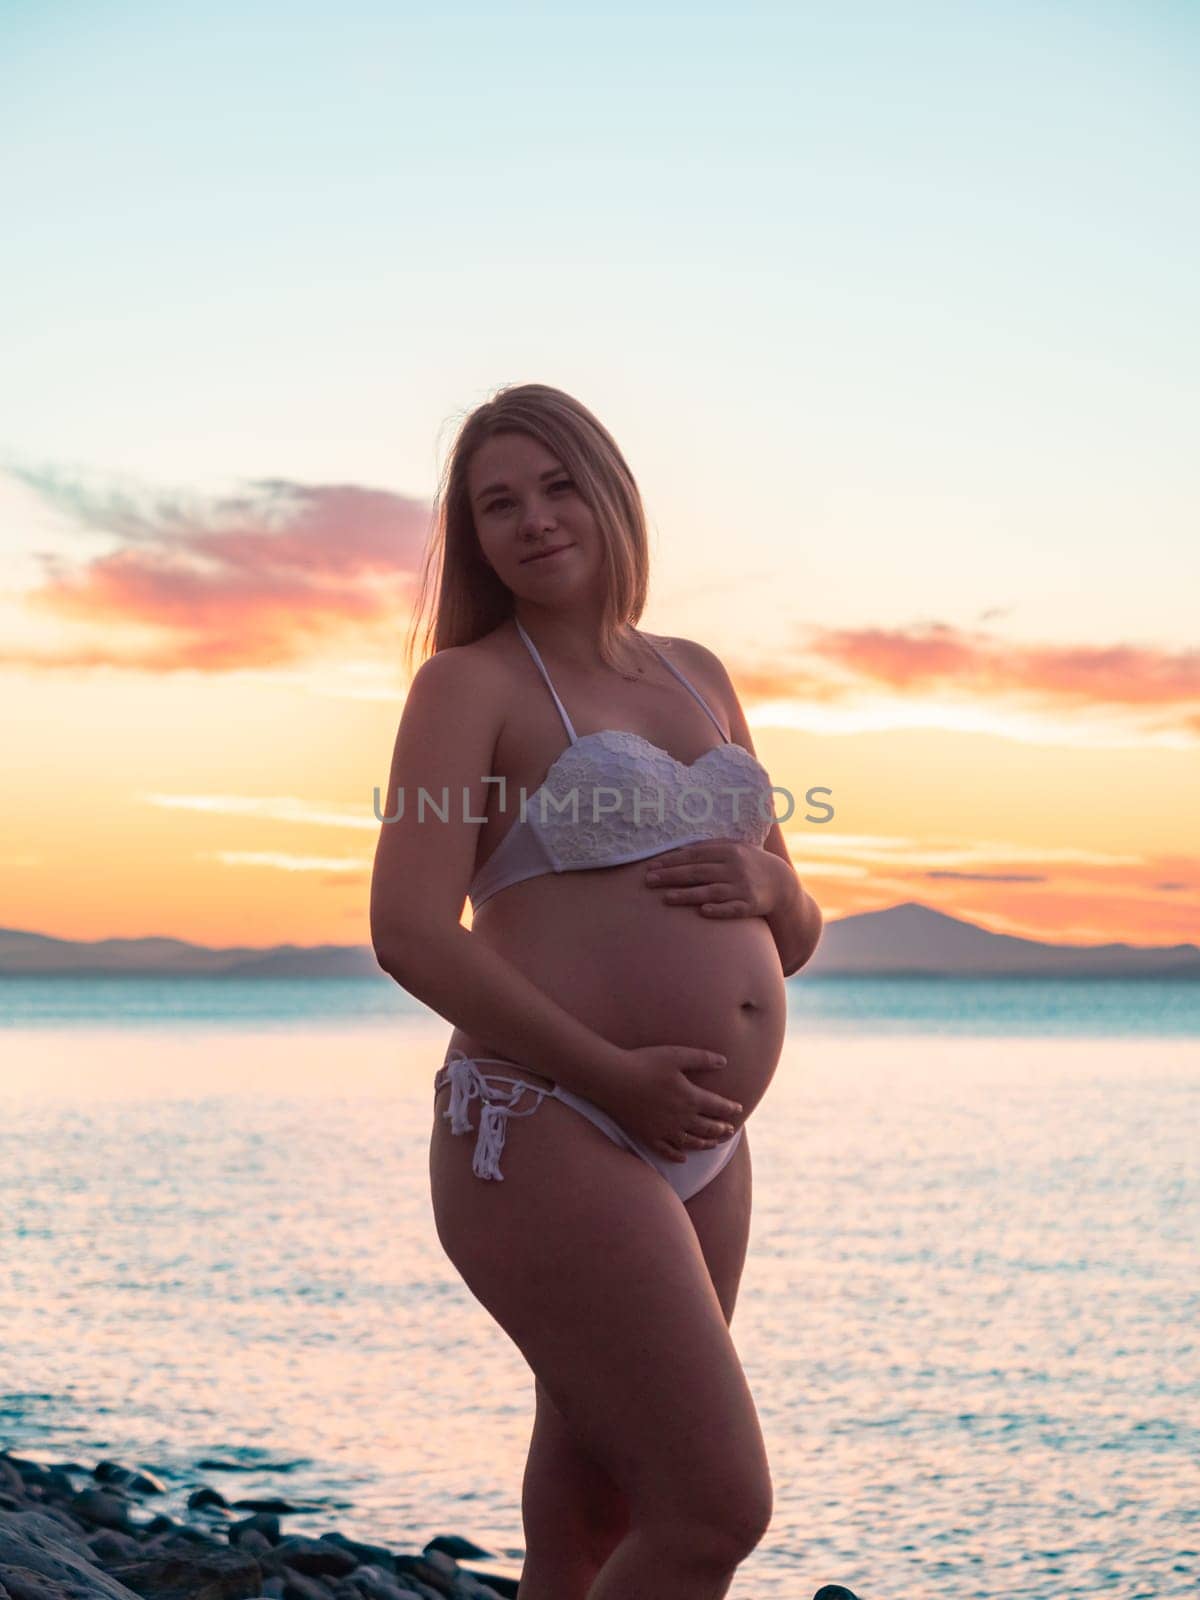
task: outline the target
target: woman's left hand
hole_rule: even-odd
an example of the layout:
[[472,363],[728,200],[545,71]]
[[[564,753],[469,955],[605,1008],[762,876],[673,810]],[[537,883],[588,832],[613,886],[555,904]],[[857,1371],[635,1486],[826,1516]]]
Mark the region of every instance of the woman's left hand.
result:
[[645,882],[651,889],[662,890],[665,903],[697,907],[700,913],[712,918],[767,917],[780,906],[789,890],[794,892],[796,881],[793,868],[770,850],[729,839],[715,839],[662,852],[646,864]]

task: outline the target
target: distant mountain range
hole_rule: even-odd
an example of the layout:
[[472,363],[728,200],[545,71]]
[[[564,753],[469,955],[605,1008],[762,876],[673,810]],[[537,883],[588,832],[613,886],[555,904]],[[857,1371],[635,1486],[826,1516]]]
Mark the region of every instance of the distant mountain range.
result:
[[1100,945],[1067,945],[996,933],[911,900],[882,911],[855,914],[826,923],[820,947],[802,972],[806,975],[1017,977],[1200,977],[1200,950],[1195,943],[1145,947],[1119,942]]
[[[820,947],[800,977],[881,976],[1162,978],[1200,978],[1200,949],[1194,944],[1149,947],[1118,943],[1091,946],[1058,944],[995,933],[917,902],[906,902],[884,910],[856,914],[827,922]],[[78,943],[20,930],[0,929],[0,976],[147,976],[336,978],[383,977],[370,947],[337,945],[210,948],[171,938],[114,939]]]

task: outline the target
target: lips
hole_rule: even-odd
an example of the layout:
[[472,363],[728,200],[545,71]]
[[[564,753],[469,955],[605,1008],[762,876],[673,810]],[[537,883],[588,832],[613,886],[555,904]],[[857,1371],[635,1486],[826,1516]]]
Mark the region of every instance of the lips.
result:
[[563,550],[571,548],[570,544],[565,544],[557,546],[549,547],[545,550],[539,552],[535,555],[522,559],[522,564],[527,564],[531,562],[541,560],[553,555]]

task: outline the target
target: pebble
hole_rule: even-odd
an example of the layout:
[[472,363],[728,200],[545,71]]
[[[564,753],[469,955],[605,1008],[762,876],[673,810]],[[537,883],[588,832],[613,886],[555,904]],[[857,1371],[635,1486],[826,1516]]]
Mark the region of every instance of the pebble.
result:
[[[510,1577],[460,1569],[458,1558],[486,1561],[492,1553],[459,1535],[438,1535],[418,1551],[394,1551],[331,1531],[318,1537],[281,1534],[280,1517],[300,1508],[282,1500],[243,1498],[229,1504],[216,1488],[198,1486],[186,1501],[200,1525],[177,1521],[161,1512],[145,1518],[144,1497],[165,1495],[168,1485],[152,1472],[106,1459],[90,1469],[74,1461],[49,1466],[0,1450],[0,1594],[12,1591],[54,1600],[186,1600],[214,1594],[234,1600],[513,1600],[517,1585]],[[253,1514],[237,1519],[234,1507]]]

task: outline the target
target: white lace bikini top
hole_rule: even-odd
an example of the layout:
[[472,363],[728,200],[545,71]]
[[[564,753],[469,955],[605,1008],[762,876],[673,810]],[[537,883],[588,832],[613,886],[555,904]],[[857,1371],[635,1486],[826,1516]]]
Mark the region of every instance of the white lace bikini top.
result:
[[706,839],[729,838],[761,846],[774,820],[770,776],[746,749],[728,740],[707,702],[657,646],[650,647],[703,708],[724,740],[688,765],[637,734],[609,729],[578,737],[538,652],[517,618],[515,624],[555,701],[571,743],[552,766],[539,789],[520,804],[518,818],[476,874],[468,890],[473,912],[503,888],[537,875],[620,865]]

